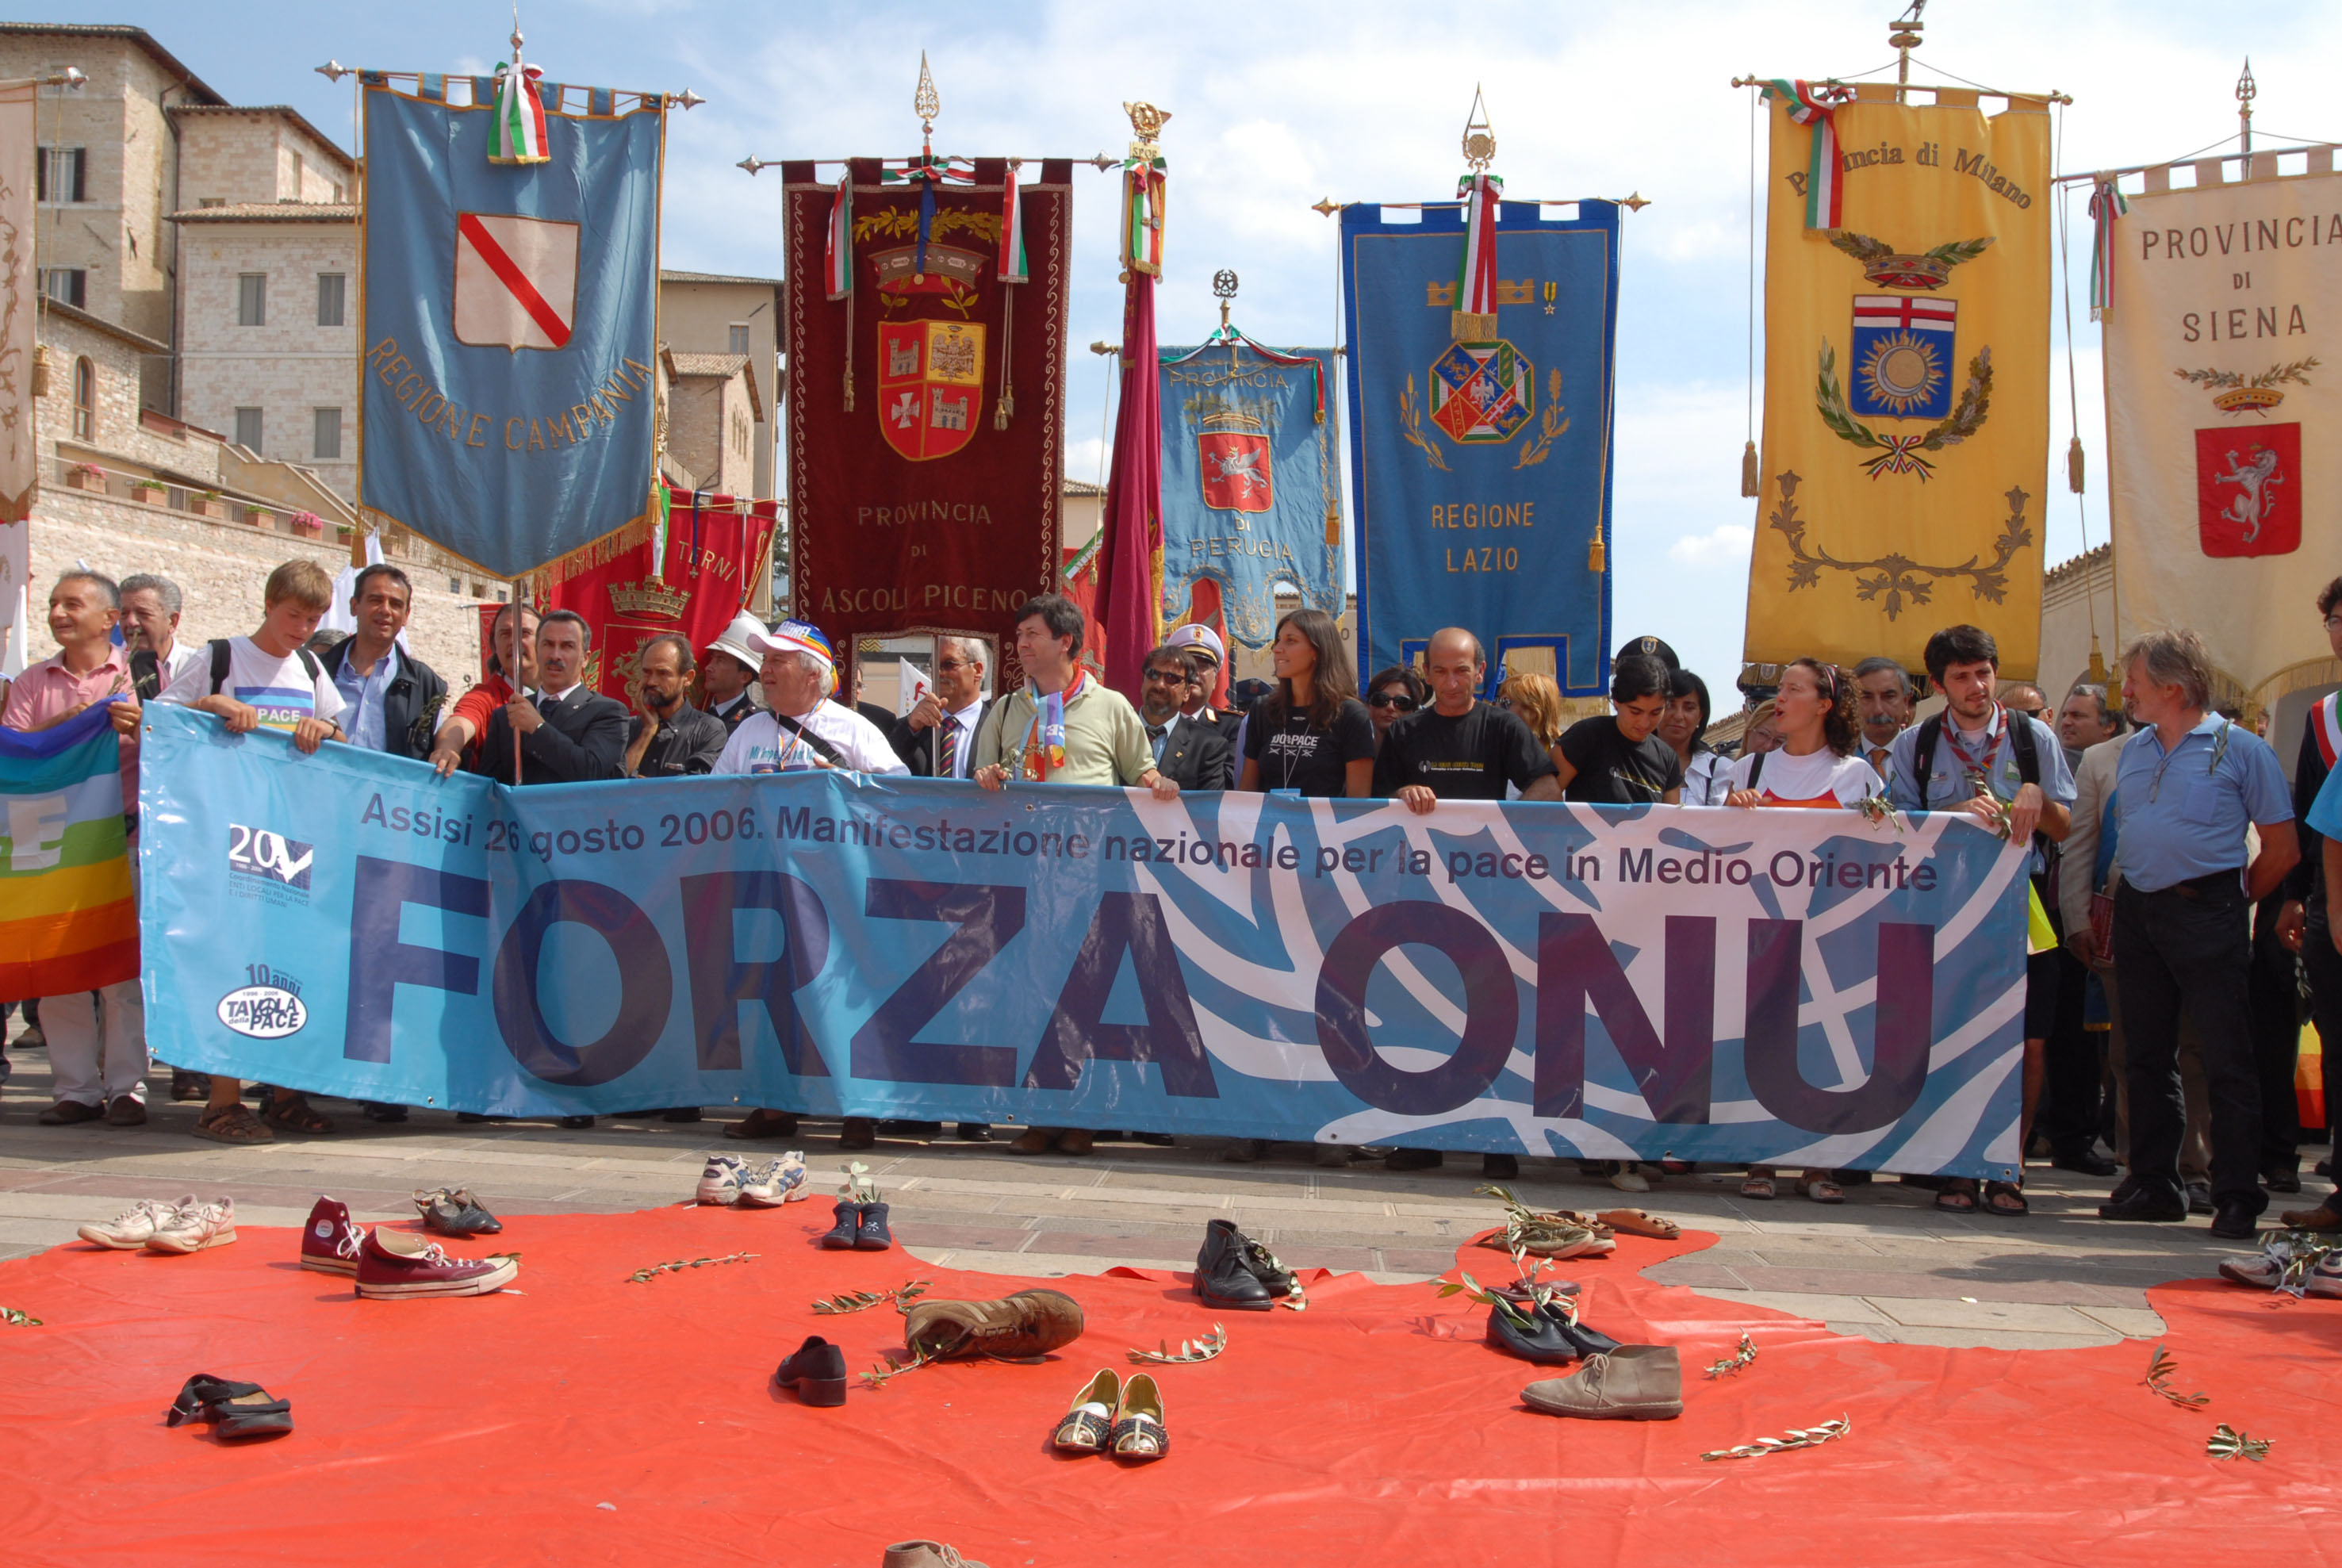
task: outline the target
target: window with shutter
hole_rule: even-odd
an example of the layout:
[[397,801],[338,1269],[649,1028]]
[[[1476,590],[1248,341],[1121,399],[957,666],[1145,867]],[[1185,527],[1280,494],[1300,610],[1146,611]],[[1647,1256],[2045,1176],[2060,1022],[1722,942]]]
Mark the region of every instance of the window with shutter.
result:
[[238,276],[238,325],[242,326],[260,326],[265,325],[265,295],[266,274],[246,273]]

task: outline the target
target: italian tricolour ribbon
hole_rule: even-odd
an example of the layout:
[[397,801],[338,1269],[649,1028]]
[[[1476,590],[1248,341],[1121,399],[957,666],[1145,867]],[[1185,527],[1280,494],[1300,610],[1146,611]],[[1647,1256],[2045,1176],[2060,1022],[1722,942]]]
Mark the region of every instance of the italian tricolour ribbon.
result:
[[1774,78],[1764,89],[1766,96],[1781,98],[1792,122],[1813,128],[1807,182],[1805,225],[1808,228],[1834,229],[1842,226],[1842,187],[1840,160],[1834,122],[1835,109],[1854,97],[1853,89],[1834,82]]
[[1461,176],[1456,195],[1465,202],[1465,245],[1458,270],[1455,311],[1493,316],[1496,311],[1496,206],[1501,199],[1502,181],[1499,176],[1477,172]]
[[1003,184],[1003,207],[997,280],[1004,283],[1022,283],[1029,281],[1028,265],[1024,237],[1020,200],[1018,163],[1011,159],[1005,171]]
[[2113,264],[2114,227],[2117,219],[2127,214],[2130,205],[2111,176],[2097,181],[2087,208],[2094,225],[2088,299],[2091,320],[2099,321],[2111,313],[2114,302]]
[[538,68],[525,65],[516,50],[512,63],[499,65],[497,73],[497,105],[490,136],[489,162],[498,165],[532,165],[548,162],[545,111],[537,91]]
[[1046,782],[1049,770],[1062,768],[1066,762],[1065,710],[1068,701],[1080,693],[1088,677],[1086,669],[1077,665],[1072,677],[1058,693],[1035,694],[1036,715],[1026,754],[1026,776],[1037,782]]

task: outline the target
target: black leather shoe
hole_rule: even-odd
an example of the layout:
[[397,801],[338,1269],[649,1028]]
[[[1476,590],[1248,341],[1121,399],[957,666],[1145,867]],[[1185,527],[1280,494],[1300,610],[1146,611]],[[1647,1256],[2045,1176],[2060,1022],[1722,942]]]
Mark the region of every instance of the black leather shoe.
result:
[[1202,1303],[1226,1310],[1271,1311],[1275,1293],[1246,1262],[1247,1240],[1230,1220],[1211,1221],[1192,1276],[1193,1288]]
[[2218,1211],[2208,1182],[2188,1182],[2186,1186],[2186,1200],[2190,1214],[2213,1215]]
[[408,1120],[408,1111],[406,1106],[370,1102],[363,1104],[363,1116],[369,1122],[380,1124],[402,1124]]
[[1439,1167],[1444,1162],[1441,1151],[1399,1148],[1393,1151],[1385,1160],[1385,1169],[1395,1172],[1406,1172]]
[[859,1232],[860,1215],[863,1205],[840,1199],[834,1206],[835,1223],[833,1229],[819,1238],[819,1246],[828,1250],[853,1250],[856,1246]]
[[989,1124],[981,1123],[960,1123],[956,1130],[959,1141],[976,1143],[987,1143],[993,1141]]
[[702,1118],[702,1109],[697,1106],[680,1106],[667,1109],[661,1113],[660,1119],[664,1122],[675,1124],[698,1123]]
[[1566,1314],[1558,1305],[1549,1304],[1543,1307],[1525,1309],[1532,1325],[1525,1328],[1502,1309],[1491,1307],[1486,1326],[1486,1343],[1522,1359],[1539,1364],[1564,1364],[1579,1360],[1585,1353],[1566,1322]]
[[1518,1157],[1507,1153],[1486,1153],[1482,1157],[1482,1174],[1484,1178],[1504,1180],[1516,1179],[1519,1173]]
[[782,1386],[795,1388],[802,1403],[821,1406],[838,1406],[846,1403],[846,1371],[843,1350],[818,1335],[808,1337],[797,1351],[785,1359],[776,1370],[774,1382]]
[[2098,1217],[2108,1220],[2166,1223],[2182,1223],[2187,1216],[2187,1205],[2180,1195],[2167,1187],[2159,1191],[2148,1188],[2143,1182],[2120,1201],[2100,1205],[2097,1211]]
[[591,1128],[595,1124],[595,1117],[591,1115],[566,1115],[557,1118],[556,1124],[561,1128],[573,1130]]
[[876,1123],[870,1118],[847,1117],[844,1120],[839,1136],[838,1146],[841,1151],[860,1151],[874,1148],[876,1140]]
[[477,1203],[466,1188],[448,1189],[443,1188],[415,1194],[415,1201],[425,1230],[455,1237],[501,1233],[502,1223]]
[[1294,1275],[1261,1244],[1244,1233],[1232,1221],[1223,1219],[1208,1222],[1206,1242],[1198,1255],[1198,1267],[1209,1273],[1216,1266],[1216,1254],[1222,1250],[1232,1252],[1237,1264],[1266,1288],[1271,1300],[1290,1296],[1296,1284]]
[[2280,1194],[2297,1194],[2302,1191],[2300,1179],[2297,1170],[2271,1171],[2264,1177],[2263,1184],[2269,1193]]
[[861,1205],[859,1219],[853,1244],[856,1250],[875,1252],[891,1249],[893,1243],[887,1222],[889,1205],[884,1203],[868,1203]]
[[2257,1212],[2249,1202],[2237,1199],[2218,1201],[2209,1233],[2216,1238],[2226,1240],[2250,1240],[2258,1231]]
[[2113,1162],[2099,1156],[2093,1151],[2084,1151],[2077,1154],[2058,1155],[2052,1160],[2053,1168],[2067,1170],[2097,1177],[2114,1175],[2121,1168]]

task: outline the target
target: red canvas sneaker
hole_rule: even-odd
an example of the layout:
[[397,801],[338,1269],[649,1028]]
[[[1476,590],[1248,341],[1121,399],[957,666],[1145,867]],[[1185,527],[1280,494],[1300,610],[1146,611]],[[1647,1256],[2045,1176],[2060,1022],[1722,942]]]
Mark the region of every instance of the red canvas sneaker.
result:
[[365,1234],[365,1229],[353,1225],[346,1204],[321,1194],[312,1210],[301,1237],[300,1263],[301,1268],[353,1276],[357,1273],[360,1250]]
[[517,1275],[518,1260],[507,1257],[475,1260],[451,1258],[440,1246],[419,1233],[392,1231],[379,1225],[367,1233],[360,1247],[356,1273],[356,1292],[360,1296],[379,1299],[478,1295],[497,1291]]

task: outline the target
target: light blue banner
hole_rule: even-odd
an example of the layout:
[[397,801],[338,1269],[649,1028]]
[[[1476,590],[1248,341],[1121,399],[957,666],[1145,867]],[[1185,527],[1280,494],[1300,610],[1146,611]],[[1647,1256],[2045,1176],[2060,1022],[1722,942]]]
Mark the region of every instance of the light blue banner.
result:
[[1421,817],[1393,803],[1201,794],[1163,805],[1137,792],[806,774],[506,788],[333,744],[305,760],[272,733],[231,737],[210,716],[150,705],[142,768],[143,944],[152,1049],[172,1064],[357,1098],[535,1115],[733,1103],[806,1111],[1556,1154],[2007,1175],[2016,1160],[2027,909],[2023,858],[1958,813],[1874,826],[1854,813],[1447,803]]
[[613,119],[545,114],[545,164],[492,165],[487,145],[494,110],[412,96],[369,73],[361,77],[365,136],[359,502],[497,576],[513,577],[612,533],[643,514],[650,500],[656,396],[657,236],[663,115],[657,97]]
[[1359,544],[1356,638],[1362,685],[1379,668],[1419,660],[1433,632],[1452,624],[1474,632],[1488,654],[1488,695],[1505,669],[1551,674],[1568,696],[1606,693],[1610,649],[1611,436],[1618,247],[1618,205],[1587,199],[1571,218],[1546,218],[1537,203],[1501,203],[1496,225],[1496,335],[1459,339],[1453,309],[1465,239],[1461,206],[1430,205],[1394,222],[1376,205],[1350,205],[1340,215],[1347,318],[1354,515]]
[[1187,615],[1193,584],[1206,579],[1219,584],[1229,637],[1256,647],[1272,642],[1278,615],[1275,585],[1289,581],[1300,589],[1301,604],[1339,618],[1344,610],[1338,423],[1332,350],[1261,351],[1246,340],[1161,350],[1162,454],[1163,621],[1169,625]]

